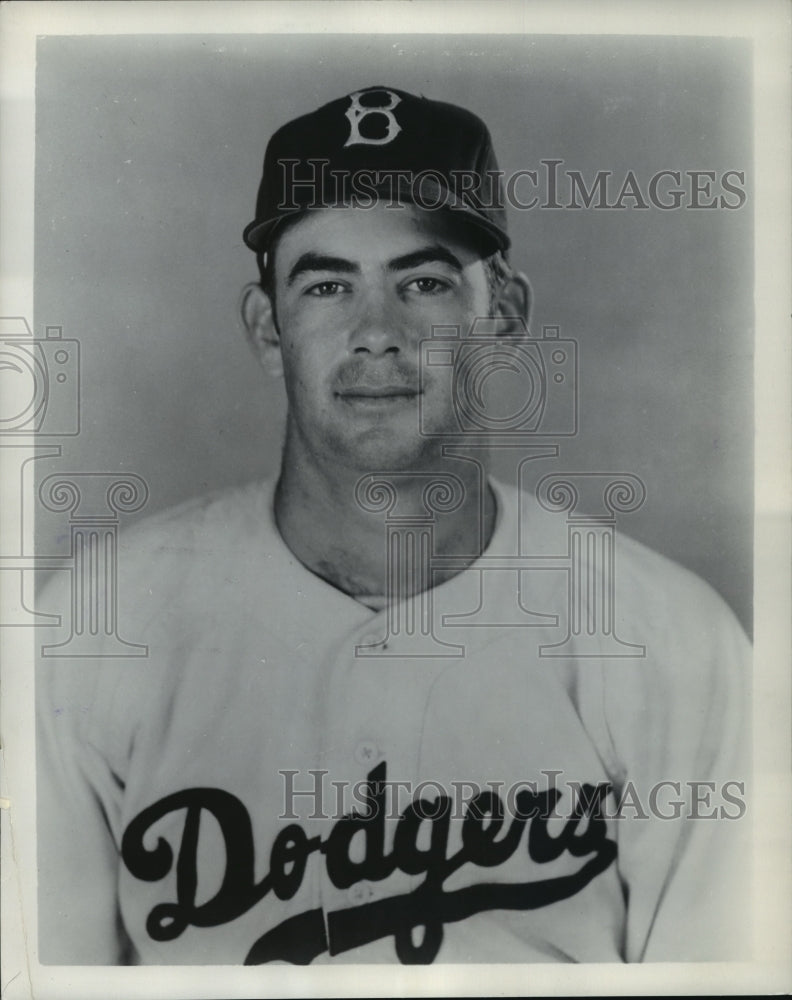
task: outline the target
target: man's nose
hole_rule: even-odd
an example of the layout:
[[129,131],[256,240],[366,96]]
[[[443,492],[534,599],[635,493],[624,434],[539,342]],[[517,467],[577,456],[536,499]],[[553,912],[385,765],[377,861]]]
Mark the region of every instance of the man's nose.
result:
[[389,353],[396,354],[403,350],[407,342],[408,332],[405,327],[405,321],[398,304],[384,291],[370,292],[361,303],[350,332],[350,350],[354,353],[367,353],[377,356]]

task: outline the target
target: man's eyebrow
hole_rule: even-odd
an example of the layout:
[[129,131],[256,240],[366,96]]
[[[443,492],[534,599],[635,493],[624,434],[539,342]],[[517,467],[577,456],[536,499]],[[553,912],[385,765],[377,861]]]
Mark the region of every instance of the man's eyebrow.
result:
[[464,269],[461,261],[447,248],[439,244],[434,244],[393,259],[388,262],[388,269],[392,271],[407,270],[427,263],[438,262],[445,263],[460,273]]
[[339,273],[354,274],[361,273],[358,265],[344,258],[312,252],[306,252],[300,256],[288,273],[287,285],[291,285],[301,274],[316,271],[331,271]]

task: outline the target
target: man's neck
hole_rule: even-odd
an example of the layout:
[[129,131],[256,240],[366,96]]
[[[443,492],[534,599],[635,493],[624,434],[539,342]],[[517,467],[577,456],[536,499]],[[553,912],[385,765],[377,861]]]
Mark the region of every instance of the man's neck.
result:
[[[402,597],[450,578],[474,561],[489,544],[496,520],[496,501],[483,467],[473,462],[448,459],[433,464],[434,470],[366,474],[358,470],[339,468],[325,469],[308,462],[289,462],[285,456],[275,494],[275,519],[281,535],[297,559],[311,571],[352,596],[360,598],[373,595],[387,596],[390,569],[391,597]],[[394,594],[395,565],[388,566],[388,529],[391,533],[391,560],[399,541],[392,536],[431,526],[431,553],[424,548],[422,555],[455,556],[454,563],[438,571],[435,567],[429,580],[429,567],[419,562],[413,567],[400,566],[398,593]]]

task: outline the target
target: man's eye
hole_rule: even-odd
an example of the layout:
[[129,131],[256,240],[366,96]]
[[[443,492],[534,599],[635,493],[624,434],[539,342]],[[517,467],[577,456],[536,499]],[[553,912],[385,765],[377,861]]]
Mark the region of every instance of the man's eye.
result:
[[444,291],[449,287],[448,283],[440,279],[433,277],[420,277],[411,280],[404,285],[405,290],[418,292],[422,294],[435,294]]
[[336,295],[344,291],[346,287],[337,281],[326,280],[318,283],[308,288],[305,293],[321,297],[328,297]]

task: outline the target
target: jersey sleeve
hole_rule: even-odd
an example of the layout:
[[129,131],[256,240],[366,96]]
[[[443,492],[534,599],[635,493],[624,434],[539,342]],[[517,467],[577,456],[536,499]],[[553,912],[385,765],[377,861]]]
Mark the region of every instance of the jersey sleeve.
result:
[[750,789],[748,733],[750,713],[750,644],[732,613],[707,585],[683,571],[669,577],[666,588],[636,586],[623,619],[625,632],[630,631],[630,614],[643,615],[646,657],[603,665],[602,687],[605,722],[619,766],[617,829],[619,866],[627,903],[627,931],[624,949],[626,961],[705,961],[746,959],[750,941]]
[[[124,964],[130,961],[129,945],[121,925],[117,901],[120,827],[123,779],[117,757],[124,730],[118,690],[112,674],[119,669],[103,658],[65,658],[38,656],[36,671],[37,748],[37,820],[39,955],[42,964]],[[67,580],[54,579],[43,591],[39,603],[40,609],[61,614],[68,606]]]
[[[38,656],[36,668],[37,754],[37,832],[40,959],[45,964],[129,964],[139,960],[125,930],[119,890],[122,877],[121,844],[130,806],[130,784],[147,782],[146,767],[156,766],[151,743],[144,738],[156,705],[167,715],[170,672],[163,635],[176,645],[190,634],[190,618],[183,623],[176,608],[202,535],[216,542],[207,559],[222,551],[226,537],[202,521],[211,496],[172,509],[120,533],[118,542],[116,623],[120,637],[138,645],[138,655],[123,655],[111,635],[82,657]],[[40,629],[38,645],[66,640],[70,632],[71,580],[69,571],[56,571],[37,599],[39,611],[63,615],[65,627],[54,637],[51,630]],[[201,587],[208,578],[195,572]],[[214,514],[215,522],[223,516],[222,508]]]

